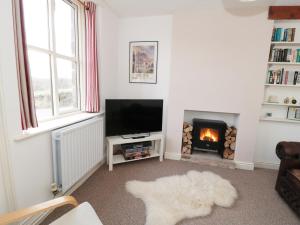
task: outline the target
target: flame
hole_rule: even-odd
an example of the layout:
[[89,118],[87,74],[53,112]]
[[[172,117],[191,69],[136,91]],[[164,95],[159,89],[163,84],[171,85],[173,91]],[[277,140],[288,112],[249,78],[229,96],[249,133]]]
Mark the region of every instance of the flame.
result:
[[213,129],[205,128],[206,129],[201,129],[200,136],[200,140],[216,142],[218,141],[218,131]]

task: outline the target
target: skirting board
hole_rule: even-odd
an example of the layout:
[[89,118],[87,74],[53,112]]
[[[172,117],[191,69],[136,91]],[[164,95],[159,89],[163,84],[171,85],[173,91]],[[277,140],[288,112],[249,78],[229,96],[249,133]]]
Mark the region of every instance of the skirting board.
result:
[[164,156],[165,159],[176,160],[181,160],[181,154],[176,153],[172,152],[166,152],[165,151]]
[[237,169],[250,170],[254,170],[254,163],[249,162],[235,161],[234,160]]
[[[77,189],[97,170],[106,162],[106,161],[105,157],[99,164],[94,167],[91,171],[87,173],[85,177],[84,177],[80,180],[69,190],[63,195],[57,195],[56,197],[66,196],[70,195]],[[20,225],[39,225],[42,221],[46,219],[46,217],[54,210],[49,210],[51,211],[44,212],[39,215],[30,217],[31,218],[26,219],[19,224]]]
[[255,168],[259,168],[268,169],[278,170],[279,168],[279,163],[275,163],[261,162],[255,162],[254,164]]

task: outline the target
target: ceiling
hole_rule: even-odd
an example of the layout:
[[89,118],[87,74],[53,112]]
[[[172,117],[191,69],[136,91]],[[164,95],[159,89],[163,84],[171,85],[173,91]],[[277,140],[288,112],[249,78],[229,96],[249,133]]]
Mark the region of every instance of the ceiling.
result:
[[239,0],[104,0],[107,4],[118,16],[123,17],[149,16],[171,14],[176,11],[181,9],[185,9],[191,7],[211,8],[218,7],[222,6],[228,9],[228,8],[237,9],[253,7],[259,8],[266,7],[272,5],[300,5],[300,0],[257,0],[254,2],[242,2]]

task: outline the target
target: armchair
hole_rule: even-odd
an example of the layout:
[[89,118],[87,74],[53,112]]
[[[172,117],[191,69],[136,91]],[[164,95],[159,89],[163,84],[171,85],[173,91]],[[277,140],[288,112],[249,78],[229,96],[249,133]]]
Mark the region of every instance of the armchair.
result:
[[294,211],[300,218],[300,142],[279,142],[276,147],[276,153],[281,161],[278,175],[275,188],[280,195]]

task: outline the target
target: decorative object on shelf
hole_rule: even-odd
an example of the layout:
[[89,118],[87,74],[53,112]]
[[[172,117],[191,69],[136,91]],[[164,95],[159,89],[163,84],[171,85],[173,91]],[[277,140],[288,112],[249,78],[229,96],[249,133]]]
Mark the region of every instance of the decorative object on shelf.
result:
[[192,124],[185,122],[184,122],[183,126],[182,143],[182,152],[183,156],[187,157],[187,156],[191,154],[192,144],[192,134],[193,128]]
[[268,98],[268,102],[271,103],[279,103],[278,96],[272,95],[271,94]]
[[130,42],[129,44],[130,52],[129,57],[130,55],[129,66],[129,83],[144,83],[157,84],[157,68],[158,46],[158,41],[139,41],[137,42]]
[[290,103],[290,99],[291,98],[287,97],[285,98],[284,99],[284,104],[289,104]]
[[266,115],[266,117],[272,117],[272,113],[271,112],[267,112]]
[[300,107],[299,107],[291,106],[293,107],[288,107],[287,115],[287,119],[292,120],[300,120]]
[[293,97],[292,96],[291,103],[293,104],[297,104],[297,100]]

